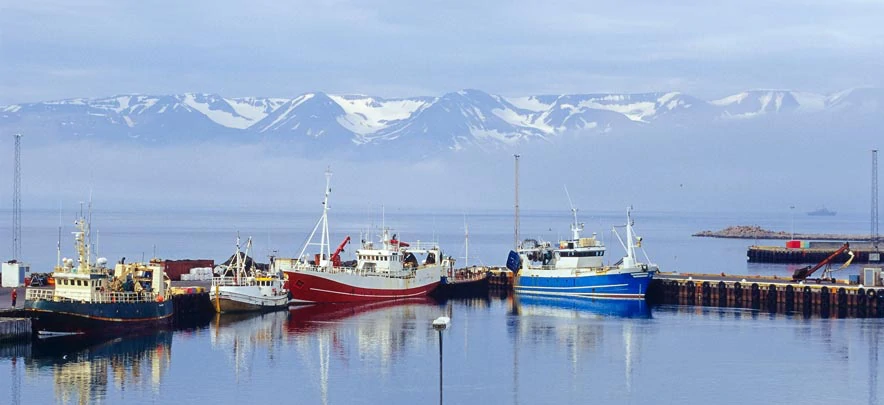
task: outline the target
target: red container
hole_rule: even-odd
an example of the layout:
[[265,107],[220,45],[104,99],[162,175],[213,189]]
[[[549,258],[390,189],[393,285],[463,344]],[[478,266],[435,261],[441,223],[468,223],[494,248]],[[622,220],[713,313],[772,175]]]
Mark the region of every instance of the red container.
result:
[[790,240],[786,242],[786,248],[801,248],[801,241],[797,240]]
[[170,279],[176,281],[180,281],[181,274],[187,274],[192,268],[203,267],[214,267],[214,260],[206,259],[186,259],[182,260],[167,260],[163,262],[165,272]]

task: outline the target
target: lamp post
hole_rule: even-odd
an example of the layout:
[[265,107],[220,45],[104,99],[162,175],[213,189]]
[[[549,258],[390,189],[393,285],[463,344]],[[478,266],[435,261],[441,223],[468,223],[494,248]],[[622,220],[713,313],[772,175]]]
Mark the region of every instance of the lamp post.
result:
[[794,240],[794,210],[795,206],[793,205],[790,206],[791,222],[791,239],[789,240]]
[[439,333],[439,385],[440,405],[442,405],[443,401],[443,372],[442,374],[443,366],[443,342],[442,331],[448,328],[450,324],[450,317],[441,316],[433,321],[432,324],[433,328]]

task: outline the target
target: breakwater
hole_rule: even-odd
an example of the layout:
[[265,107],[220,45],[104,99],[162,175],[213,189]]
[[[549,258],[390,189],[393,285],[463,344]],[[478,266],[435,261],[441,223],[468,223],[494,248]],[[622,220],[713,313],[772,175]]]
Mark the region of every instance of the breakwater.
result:
[[758,226],[743,226],[731,226],[717,231],[705,230],[692,234],[693,237],[730,238],[739,239],[780,239],[787,240],[791,239],[802,240],[818,240],[841,241],[870,241],[869,235],[857,234],[804,233],[795,233],[780,231],[773,231],[764,229]]

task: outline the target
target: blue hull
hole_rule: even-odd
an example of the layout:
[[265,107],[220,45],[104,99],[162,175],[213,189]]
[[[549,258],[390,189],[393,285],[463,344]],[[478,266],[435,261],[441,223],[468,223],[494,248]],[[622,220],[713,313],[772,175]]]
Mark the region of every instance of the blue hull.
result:
[[534,294],[607,298],[643,298],[653,277],[654,272],[641,272],[635,273],[592,275],[569,277],[517,276],[514,288],[517,293],[528,294]]
[[112,303],[85,303],[64,301],[60,302],[45,300],[25,301],[25,309],[32,319],[32,324],[35,331],[100,334],[113,334],[154,328],[169,325],[172,320],[174,306],[172,301],[158,302]]
[[520,311],[535,307],[544,307],[561,309],[583,313],[590,313],[608,317],[629,318],[651,318],[650,305],[645,300],[615,299],[599,299],[579,297],[559,296],[520,295],[515,297],[517,307]]

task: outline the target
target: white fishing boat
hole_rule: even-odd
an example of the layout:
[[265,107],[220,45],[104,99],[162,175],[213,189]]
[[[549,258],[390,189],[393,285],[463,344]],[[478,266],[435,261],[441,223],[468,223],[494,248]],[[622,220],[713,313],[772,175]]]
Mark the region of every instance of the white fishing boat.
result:
[[222,268],[221,276],[213,277],[209,293],[211,301],[218,313],[264,311],[268,311],[286,308],[289,299],[288,292],[284,286],[284,282],[277,273],[265,273],[258,270],[255,264],[248,256],[251,249],[251,238],[248,239],[245,253],[241,252],[239,238],[237,238],[236,251],[226,268]]

